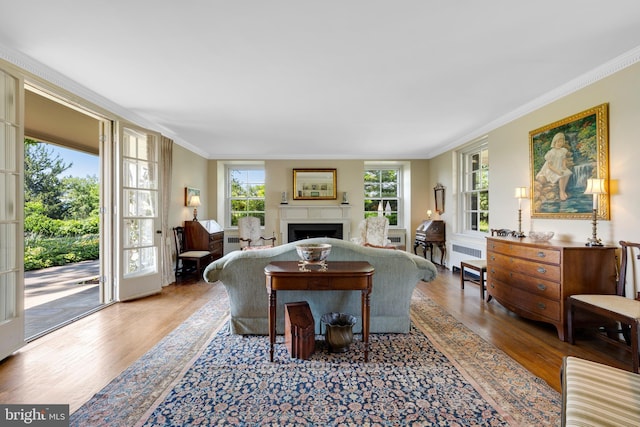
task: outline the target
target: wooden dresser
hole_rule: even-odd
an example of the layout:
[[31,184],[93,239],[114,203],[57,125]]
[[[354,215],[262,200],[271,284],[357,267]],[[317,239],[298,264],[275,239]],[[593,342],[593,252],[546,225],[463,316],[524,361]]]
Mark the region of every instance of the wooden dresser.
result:
[[214,220],[202,220],[198,221],[184,221],[185,237],[185,250],[205,250],[212,253],[212,260],[220,259],[224,254],[224,229]]
[[581,243],[549,242],[536,242],[525,238],[521,239],[510,237],[488,237],[487,242],[487,284],[488,300],[494,298],[505,307],[523,317],[553,324],[556,328],[560,339],[565,341],[567,329],[566,318],[566,298],[574,294],[615,294],[616,268],[615,247],[588,247]]

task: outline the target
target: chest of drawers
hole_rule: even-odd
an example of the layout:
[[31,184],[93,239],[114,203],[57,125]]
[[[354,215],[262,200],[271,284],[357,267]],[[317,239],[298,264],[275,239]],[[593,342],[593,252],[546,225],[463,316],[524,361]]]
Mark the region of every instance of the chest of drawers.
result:
[[566,334],[566,298],[574,294],[615,294],[616,266],[615,247],[587,247],[580,243],[548,242],[535,242],[528,239],[520,239],[509,237],[488,237],[487,242],[487,291],[490,299],[494,298],[506,308],[521,316],[529,319],[553,324],[556,328],[560,339],[564,341]]

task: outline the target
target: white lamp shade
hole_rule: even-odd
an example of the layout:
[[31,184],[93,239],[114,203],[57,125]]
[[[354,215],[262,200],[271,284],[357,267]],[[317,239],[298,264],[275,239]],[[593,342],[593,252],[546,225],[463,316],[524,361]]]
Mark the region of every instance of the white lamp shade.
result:
[[518,199],[527,198],[527,187],[516,187],[515,190],[515,198],[520,198]]
[[605,179],[594,178],[590,178],[592,179],[587,179],[587,183],[586,188],[584,194],[606,194],[605,183]]
[[189,200],[188,206],[191,207],[197,207],[201,205],[201,203],[199,195],[194,195],[190,197]]

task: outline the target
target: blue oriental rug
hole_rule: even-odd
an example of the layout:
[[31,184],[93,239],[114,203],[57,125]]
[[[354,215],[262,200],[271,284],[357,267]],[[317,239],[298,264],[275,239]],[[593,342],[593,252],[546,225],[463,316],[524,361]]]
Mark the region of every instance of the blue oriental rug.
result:
[[[321,336],[317,337],[315,353],[307,360],[291,359],[280,336],[276,346],[275,363],[268,362],[268,337],[258,336],[243,337],[229,334],[221,316],[210,338],[196,349],[191,345],[174,344],[163,348],[161,343],[72,415],[70,425],[87,426],[109,425],[170,426],[204,425],[275,426],[387,426],[406,425],[429,426],[537,426],[558,425],[561,403],[559,394],[495,347],[483,340],[416,289],[412,302],[412,326],[410,334],[372,334],[369,363],[364,363],[361,342],[357,340],[346,354],[328,354]],[[164,341],[183,341],[190,322],[195,322],[191,329],[199,329],[198,317],[212,319],[227,301],[215,298]],[[192,353],[187,363],[175,351]],[[174,357],[181,360],[173,364]]]

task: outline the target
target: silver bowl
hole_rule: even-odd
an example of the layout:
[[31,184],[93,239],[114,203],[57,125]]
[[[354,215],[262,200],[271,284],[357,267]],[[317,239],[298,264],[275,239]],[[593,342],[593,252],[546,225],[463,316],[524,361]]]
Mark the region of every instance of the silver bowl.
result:
[[310,244],[301,244],[296,246],[296,250],[298,255],[303,262],[308,263],[320,263],[325,261],[330,253],[331,249],[331,244],[316,244],[312,243]]
[[551,239],[554,235],[554,232],[550,231],[542,232],[538,232],[530,231],[529,234],[529,238],[535,241],[547,241]]

